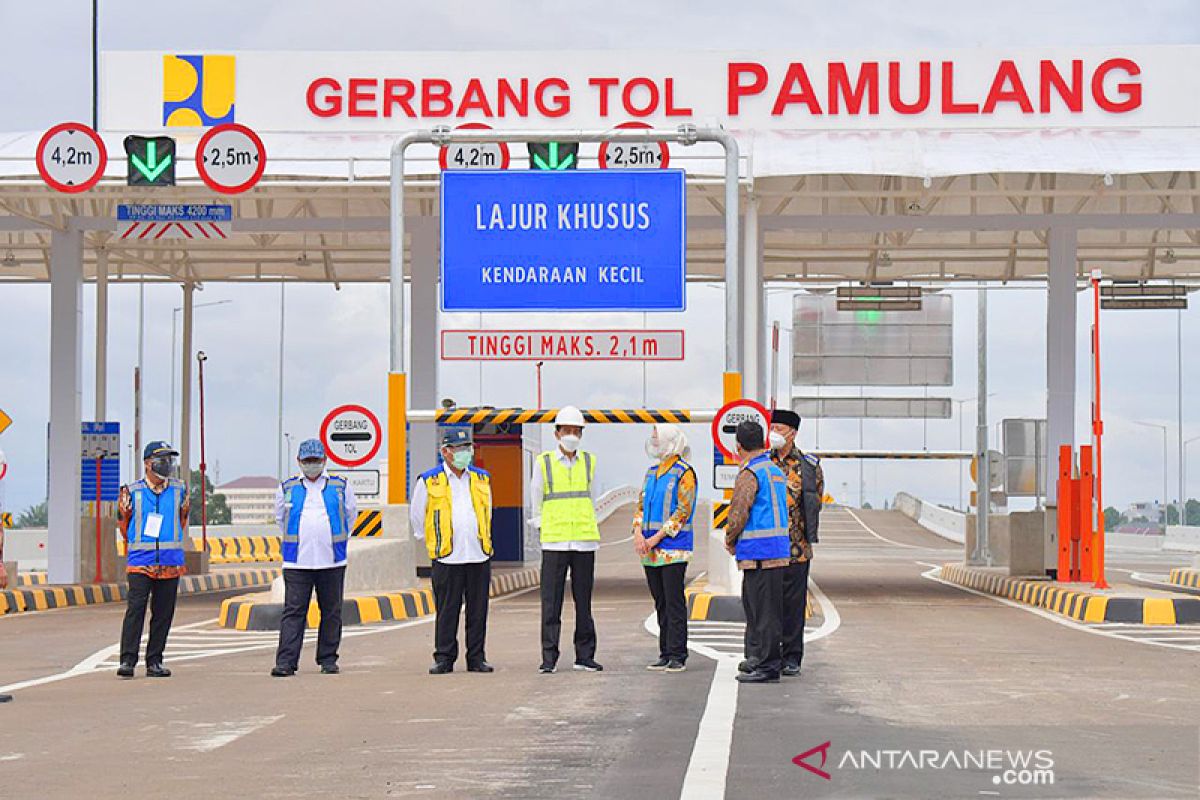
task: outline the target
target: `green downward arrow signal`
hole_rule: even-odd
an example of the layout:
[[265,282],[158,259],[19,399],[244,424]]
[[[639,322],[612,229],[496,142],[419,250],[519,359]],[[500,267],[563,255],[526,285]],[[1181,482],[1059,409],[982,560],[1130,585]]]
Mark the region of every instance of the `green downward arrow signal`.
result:
[[533,155],[534,161],[538,168],[542,170],[562,170],[569,169],[575,158],[575,153],[568,153],[561,161],[559,158],[559,143],[551,141],[548,145],[548,160],[544,159],[538,154]]
[[131,154],[130,159],[134,166],[144,177],[149,182],[155,181],[171,164],[173,156],[167,155],[160,162],[157,158],[157,146],[155,141],[148,141],[146,145],[146,158],[144,162],[137,154]]

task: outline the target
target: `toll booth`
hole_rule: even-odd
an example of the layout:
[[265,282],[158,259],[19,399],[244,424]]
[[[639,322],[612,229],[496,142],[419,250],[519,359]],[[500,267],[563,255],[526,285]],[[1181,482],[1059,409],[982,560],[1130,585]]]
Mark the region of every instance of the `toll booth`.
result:
[[[438,442],[443,430],[456,427],[471,428],[475,447],[475,465],[491,474],[493,507],[492,538],[494,551],[493,560],[497,562],[521,562],[539,558],[540,548],[537,537],[528,521],[531,516],[529,493],[529,478],[534,460],[540,449],[540,426],[502,422],[470,425],[438,425]],[[442,462],[439,449],[436,457],[439,467]]]

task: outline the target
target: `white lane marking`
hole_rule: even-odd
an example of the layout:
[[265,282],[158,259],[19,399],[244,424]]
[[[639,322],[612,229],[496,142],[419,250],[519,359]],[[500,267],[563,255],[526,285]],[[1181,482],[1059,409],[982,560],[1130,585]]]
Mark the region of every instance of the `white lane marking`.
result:
[[853,512],[848,509],[845,510],[865,530],[877,539],[896,546],[914,549],[929,550],[942,549],[910,544],[896,541],[883,536],[879,534],[867,525]]
[[21,759],[25,757],[25,753],[10,753],[6,754],[0,755],[0,762],[9,761],[13,761]]
[[919,565],[930,567],[928,571],[921,574],[923,578],[1024,611],[1031,613],[1063,626],[1094,635],[1102,636],[1129,642],[1147,644],[1177,650],[1192,650],[1196,648],[1125,635],[1094,625],[1083,624],[1036,607],[1026,605],[1015,601],[963,586],[943,579],[936,575],[942,566],[920,561],[916,561]]
[[283,719],[284,714],[270,716],[250,717],[241,720],[229,721],[215,725],[199,723],[190,723],[191,727],[200,728],[216,727],[215,731],[207,732],[202,735],[186,740],[179,746],[183,749],[199,752],[210,752],[233,742],[247,735]]
[[[111,667],[107,660],[119,654],[119,643],[105,648],[89,656],[69,670],[56,674],[24,681],[0,687],[0,693],[9,693],[84,675],[108,671]],[[349,638],[390,632],[433,622],[437,616],[430,616],[391,624],[357,628],[353,627],[344,630],[343,638]],[[238,648],[215,650],[205,653],[181,656],[171,661],[183,661],[276,648],[275,641]],[[539,589],[534,586],[491,600],[492,606]],[[211,624],[217,620],[214,618],[173,629],[184,631]]]
[[[689,650],[712,659],[717,662],[680,795],[680,800],[705,800],[724,797],[725,793],[738,695],[737,664],[741,656],[740,652],[724,652],[689,640]],[[816,629],[803,635],[806,644],[829,636],[841,626],[840,613],[811,577],[809,583],[810,592],[816,597],[823,614],[823,623]],[[646,630],[655,636],[658,632],[655,614],[650,614],[644,624]]]

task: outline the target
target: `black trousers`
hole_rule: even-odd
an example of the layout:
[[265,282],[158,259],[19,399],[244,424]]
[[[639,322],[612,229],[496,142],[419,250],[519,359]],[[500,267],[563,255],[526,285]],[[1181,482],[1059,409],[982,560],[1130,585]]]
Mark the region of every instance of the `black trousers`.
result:
[[446,564],[433,559],[431,577],[436,610],[434,658],[436,662],[452,664],[457,660],[459,650],[457,638],[459,619],[465,596],[466,616],[465,635],[467,664],[472,667],[485,661],[485,642],[491,572],[491,561],[462,564]]
[[126,611],[122,628],[120,662],[124,664],[137,665],[146,609],[149,601],[151,613],[146,659],[146,665],[161,664],[175,608],[179,578],[157,579],[138,573],[128,573],[127,578],[128,586]]
[[746,618],[745,657],[760,670],[777,676],[782,668],[781,651],[782,623],[781,619],[783,575],[784,567],[767,569],[748,569],[743,571],[742,599]]
[[562,611],[568,569],[571,577],[572,596],[576,614],[574,640],[577,661],[594,658],[597,644],[596,632],[591,610],[591,603],[594,581],[595,551],[544,551],[542,555],[541,590],[541,617],[542,659],[544,664],[556,664],[560,655],[559,644]]
[[661,658],[686,662],[687,656],[687,603],[684,591],[687,561],[661,566],[644,566],[647,582],[654,601],[659,631],[659,654]]
[[315,587],[320,614],[316,655],[316,662],[322,666],[336,664],[342,632],[342,609],[345,566],[322,569],[284,569],[285,599],[275,666],[294,669],[298,667],[311,597]]
[[804,636],[807,599],[807,586],[811,561],[798,562],[782,569],[782,631],[781,654],[783,663],[800,666],[804,652]]

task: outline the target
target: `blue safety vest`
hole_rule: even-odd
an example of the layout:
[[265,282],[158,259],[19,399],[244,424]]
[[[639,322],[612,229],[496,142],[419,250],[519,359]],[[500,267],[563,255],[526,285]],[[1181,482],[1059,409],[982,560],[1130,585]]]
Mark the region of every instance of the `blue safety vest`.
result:
[[[186,496],[186,488],[181,480],[169,479],[161,492],[154,492],[144,480],[139,480],[129,486],[133,509],[132,523],[127,540],[127,566],[181,566],[185,563],[184,550],[184,530],[179,518],[181,508]],[[159,514],[162,518],[157,538],[147,537],[150,514]]]
[[[305,481],[300,475],[283,482],[284,508],[282,523],[282,556],[285,564],[295,564],[298,558],[299,542],[299,527],[307,493]],[[334,561],[340,562],[346,559],[347,543],[350,532],[345,504],[346,480],[340,477],[328,476],[322,494],[331,532]]]
[[738,561],[785,559],[790,558],[790,542],[788,524],[787,491],[787,481],[783,472],[772,462],[766,453],[751,460],[744,468],[753,471],[757,480],[758,488],[746,526],[737,541],[735,555]]
[[[643,537],[648,538],[658,534],[665,522],[675,513],[679,505],[679,497],[678,488],[680,480],[689,472],[694,472],[691,466],[681,459],[677,459],[667,471],[659,477],[657,465],[649,467],[643,487]],[[693,550],[693,519],[695,511],[694,502],[688,519],[676,535],[664,537],[659,547],[665,550]]]

